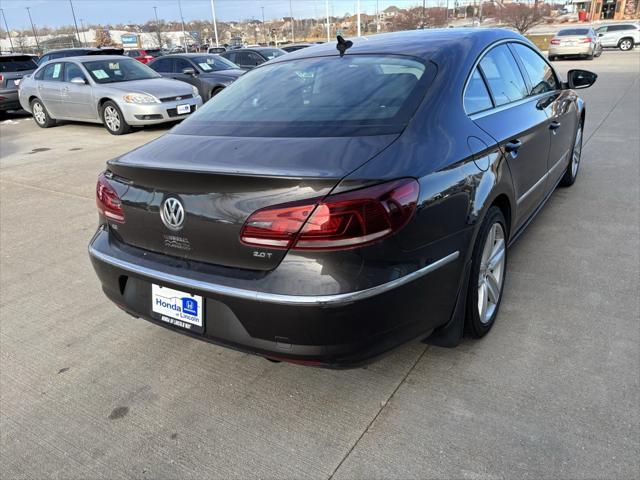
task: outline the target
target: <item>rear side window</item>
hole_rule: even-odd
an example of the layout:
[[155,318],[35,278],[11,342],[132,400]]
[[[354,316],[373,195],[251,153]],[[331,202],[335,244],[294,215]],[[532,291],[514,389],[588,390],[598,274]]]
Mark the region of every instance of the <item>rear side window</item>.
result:
[[525,98],[528,94],[527,88],[521,73],[515,59],[506,45],[499,45],[486,54],[480,63],[480,67],[487,81],[490,90],[497,106],[507,104]]
[[476,68],[471,77],[467,86],[464,97],[464,106],[465,110],[469,115],[483,111],[492,108],[493,104],[486,86],[482,77],[477,68]]
[[535,51],[525,45],[514,43],[513,46],[517,54],[520,58],[527,74],[531,82],[531,90],[530,95],[536,95],[547,92],[557,90],[559,87],[557,80],[553,71],[546,61],[541,58]]
[[48,81],[61,81],[62,77],[63,63],[53,63],[48,65],[44,69],[43,80]]
[[25,56],[20,57],[16,56],[14,57],[0,57],[0,72],[15,72],[31,70],[37,68],[37,64],[33,61],[31,57]]
[[173,63],[172,59],[164,58],[166,59],[161,59],[154,61],[152,65],[149,66],[157,72],[166,73],[173,73]]

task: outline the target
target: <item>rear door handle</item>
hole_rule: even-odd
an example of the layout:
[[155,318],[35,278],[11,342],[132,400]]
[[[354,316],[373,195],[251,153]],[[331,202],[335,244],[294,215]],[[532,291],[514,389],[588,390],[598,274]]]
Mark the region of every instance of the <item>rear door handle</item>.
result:
[[506,152],[512,152],[517,153],[518,149],[522,146],[522,142],[518,140],[513,140],[505,144],[505,148]]
[[550,130],[554,131],[559,129],[561,125],[561,123],[557,121],[552,121],[549,126]]

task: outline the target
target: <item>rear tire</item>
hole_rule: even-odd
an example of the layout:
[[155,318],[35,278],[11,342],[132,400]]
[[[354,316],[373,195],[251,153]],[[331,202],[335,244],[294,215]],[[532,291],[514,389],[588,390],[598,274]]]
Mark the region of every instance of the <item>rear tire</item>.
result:
[[51,117],[40,99],[36,98],[31,101],[31,109],[34,120],[37,125],[42,128],[49,128],[56,125],[56,120]]
[[574,184],[578,174],[581,158],[583,138],[583,122],[581,121],[577,129],[573,147],[571,153],[571,157],[570,162],[562,178],[558,184],[563,187],[568,187]]
[[126,122],[122,113],[118,106],[112,101],[107,101],[102,105],[101,114],[103,124],[109,133],[116,135],[122,135],[130,133],[133,128]]
[[629,51],[633,49],[634,47],[634,43],[633,39],[629,38],[624,38],[622,39],[621,39],[618,45],[618,48],[622,51]]
[[489,332],[495,322],[501,301],[507,265],[507,251],[508,235],[506,227],[506,222],[501,210],[493,205],[488,211],[478,233],[473,251],[466,307],[465,331],[473,338],[481,338]]

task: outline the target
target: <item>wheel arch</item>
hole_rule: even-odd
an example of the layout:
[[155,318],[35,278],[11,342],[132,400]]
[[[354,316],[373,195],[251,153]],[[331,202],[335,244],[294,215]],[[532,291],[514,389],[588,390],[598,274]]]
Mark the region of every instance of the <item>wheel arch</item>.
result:
[[633,37],[631,36],[624,36],[618,40],[617,44],[618,48],[624,40],[630,40],[632,44],[632,50],[635,45],[635,41]]

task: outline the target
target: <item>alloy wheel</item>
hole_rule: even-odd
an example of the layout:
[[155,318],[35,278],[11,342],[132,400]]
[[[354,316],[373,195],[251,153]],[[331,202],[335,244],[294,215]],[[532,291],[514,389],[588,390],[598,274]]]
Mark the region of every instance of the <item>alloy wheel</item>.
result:
[[626,40],[621,41],[620,45],[620,49],[625,51],[631,49],[632,45],[631,41],[628,39],[624,39]]
[[120,127],[120,119],[118,111],[113,107],[109,105],[105,108],[104,113],[104,121],[108,128],[112,131],[117,131]]
[[479,274],[478,285],[478,310],[480,321],[484,324],[489,323],[495,312],[500,299],[503,282],[505,259],[505,252],[506,246],[504,229],[500,223],[496,222],[492,226],[487,236],[483,249]]
[[33,104],[32,111],[34,118],[38,124],[44,124],[46,121],[46,114],[45,114],[43,106],[38,102],[34,102]]
[[582,142],[582,126],[580,125],[576,134],[572,157],[571,172],[574,178],[577,174],[578,169],[581,158]]

